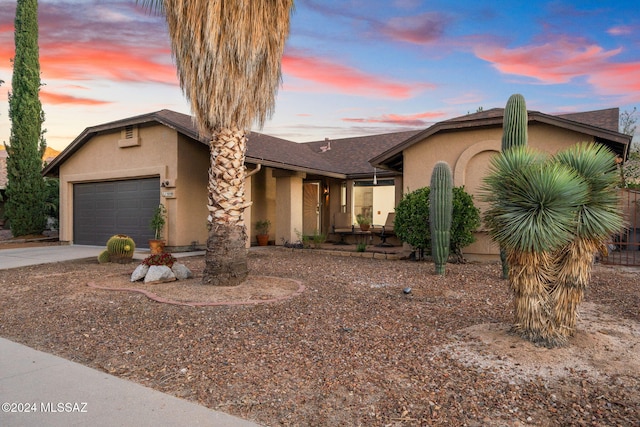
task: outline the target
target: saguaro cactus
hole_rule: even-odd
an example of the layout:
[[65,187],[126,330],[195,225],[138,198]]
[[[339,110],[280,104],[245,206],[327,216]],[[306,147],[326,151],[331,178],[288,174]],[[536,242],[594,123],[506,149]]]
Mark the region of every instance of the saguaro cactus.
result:
[[504,112],[503,126],[502,147],[503,152],[515,146],[522,146],[527,144],[528,134],[528,116],[525,99],[521,94],[513,94],[508,100]]
[[[522,94],[514,94],[509,97],[504,111],[502,143],[501,146],[502,153],[514,147],[527,145],[528,137],[528,116],[525,99]],[[501,246],[500,253],[503,279],[508,279],[509,274],[509,270],[506,251]]]
[[111,237],[107,242],[107,249],[110,255],[111,262],[116,262],[125,263],[132,260],[135,249],[135,244],[132,238],[123,234],[119,234]]
[[436,274],[441,275],[445,275],[445,269],[449,254],[452,217],[452,194],[453,182],[451,170],[449,166],[446,162],[441,161],[436,164],[431,175],[430,192],[430,226],[432,249],[432,256],[435,266]]

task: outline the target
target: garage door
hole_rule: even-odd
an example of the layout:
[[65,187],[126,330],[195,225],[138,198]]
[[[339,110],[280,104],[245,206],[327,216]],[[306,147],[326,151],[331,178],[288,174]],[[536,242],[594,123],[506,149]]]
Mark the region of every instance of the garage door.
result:
[[151,178],[105,182],[83,183],[74,184],[74,243],[85,245],[105,245],[109,237],[115,234],[127,234],[133,238],[137,247],[148,247],[148,240],[153,237],[153,233],[149,228],[149,222],[154,210],[160,202],[160,184],[159,177]]

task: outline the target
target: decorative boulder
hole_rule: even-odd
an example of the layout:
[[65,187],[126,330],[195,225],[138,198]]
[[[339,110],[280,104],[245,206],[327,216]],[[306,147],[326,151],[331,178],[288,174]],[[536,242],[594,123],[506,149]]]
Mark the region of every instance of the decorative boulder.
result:
[[134,282],[139,280],[144,279],[150,267],[144,264],[139,264],[133,272],[131,276],[131,282]]
[[170,268],[166,266],[150,266],[143,283],[157,283],[174,281],[176,280],[176,276]]
[[174,263],[172,267],[172,270],[178,280],[184,280],[193,277],[193,275],[190,269],[185,266],[184,264],[178,263]]

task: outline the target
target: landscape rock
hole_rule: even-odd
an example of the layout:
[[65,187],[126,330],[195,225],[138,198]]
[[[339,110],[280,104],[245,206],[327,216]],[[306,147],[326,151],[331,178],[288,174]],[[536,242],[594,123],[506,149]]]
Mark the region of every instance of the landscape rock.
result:
[[193,274],[190,269],[183,264],[179,263],[174,263],[172,269],[173,273],[174,273],[177,280],[184,280],[193,277]]
[[174,281],[176,280],[176,277],[172,270],[168,267],[163,265],[164,266],[150,266],[143,283],[158,283]]
[[131,282],[134,282],[139,280],[144,279],[150,267],[144,264],[139,264],[133,272],[131,276]]

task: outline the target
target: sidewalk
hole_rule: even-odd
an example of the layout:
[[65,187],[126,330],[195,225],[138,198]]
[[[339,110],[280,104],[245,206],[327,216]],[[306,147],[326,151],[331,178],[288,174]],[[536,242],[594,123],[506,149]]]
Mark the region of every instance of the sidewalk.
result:
[[258,425],[160,392],[49,354],[0,338],[0,401],[2,408],[0,415],[0,425],[7,426],[173,426],[191,425],[195,426],[250,427]]
[[[180,426],[184,425],[222,427],[254,427],[259,425],[140,385],[56,356],[49,354],[0,338],[0,405],[0,426]],[[9,249],[0,250],[0,276],[2,269],[92,257],[96,257],[104,247],[72,245]],[[143,259],[149,253],[140,252],[135,254],[135,259]],[[189,256],[203,252],[173,254],[177,256]]]

